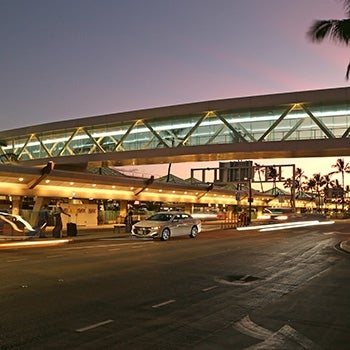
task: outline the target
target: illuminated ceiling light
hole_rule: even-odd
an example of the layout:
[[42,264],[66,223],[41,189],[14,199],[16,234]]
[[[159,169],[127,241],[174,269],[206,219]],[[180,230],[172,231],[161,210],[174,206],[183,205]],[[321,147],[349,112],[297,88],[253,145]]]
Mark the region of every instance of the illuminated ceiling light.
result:
[[71,187],[73,184],[74,186],[74,182],[70,182]]
[[51,180],[47,179],[46,178],[45,183],[50,183],[50,181]]
[[146,188],[145,187],[145,191],[148,191],[150,189]]
[[117,187],[114,185],[112,185],[112,188],[115,189]]
[[173,189],[172,193],[176,193],[175,189],[174,191]]
[[130,187],[130,190],[134,190],[134,187]]
[[96,184],[92,184],[92,187],[96,187]]
[[19,183],[20,182],[23,182],[25,180],[23,179],[25,178],[22,177],[18,178]]
[[159,189],[159,192],[162,192],[162,189]]
[[187,194],[187,191],[185,191],[184,194]]

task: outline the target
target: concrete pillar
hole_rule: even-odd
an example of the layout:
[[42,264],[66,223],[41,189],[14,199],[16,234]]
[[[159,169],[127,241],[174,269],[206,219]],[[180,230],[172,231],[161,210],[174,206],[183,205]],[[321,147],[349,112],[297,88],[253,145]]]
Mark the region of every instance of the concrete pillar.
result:
[[32,212],[31,214],[30,223],[33,226],[35,226],[37,222],[38,218],[39,211],[42,206],[43,206],[44,202],[44,197],[35,197],[35,200]]
[[185,212],[190,213],[188,214],[192,214],[193,213],[193,209],[194,205],[191,203],[185,203]]
[[233,207],[232,205],[228,205],[227,207],[227,211],[226,214],[227,212],[227,217],[229,221],[232,221],[233,219]]
[[17,215],[21,214],[20,213],[20,208],[22,200],[22,197],[20,196],[12,196],[12,214]]
[[128,206],[128,202],[126,201],[122,201],[124,200],[120,201],[120,216],[124,218],[127,214]]

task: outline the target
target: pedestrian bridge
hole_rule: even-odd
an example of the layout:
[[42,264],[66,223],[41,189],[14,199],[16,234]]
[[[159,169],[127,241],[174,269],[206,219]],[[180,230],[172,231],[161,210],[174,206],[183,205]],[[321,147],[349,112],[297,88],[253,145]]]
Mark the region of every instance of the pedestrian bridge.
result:
[[213,161],[268,158],[283,158],[333,156],[350,156],[350,87],[340,88],[215,100],[82,118],[44,124],[0,132],[0,163],[27,163],[27,165],[38,165],[52,161],[57,165],[121,165],[132,165],[203,161]]

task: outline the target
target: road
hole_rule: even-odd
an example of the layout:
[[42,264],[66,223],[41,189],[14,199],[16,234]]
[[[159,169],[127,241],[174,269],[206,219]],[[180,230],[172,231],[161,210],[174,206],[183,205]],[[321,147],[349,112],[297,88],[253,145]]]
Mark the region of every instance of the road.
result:
[[195,239],[185,237],[164,242],[123,239],[102,240],[51,247],[0,251],[1,259],[0,305],[1,309],[0,349],[184,349],[207,350],[220,349],[348,349],[350,337],[350,271],[349,267],[350,255],[335,248],[341,240],[350,238],[350,231],[345,223],[308,227],[270,232],[229,230],[204,232]]

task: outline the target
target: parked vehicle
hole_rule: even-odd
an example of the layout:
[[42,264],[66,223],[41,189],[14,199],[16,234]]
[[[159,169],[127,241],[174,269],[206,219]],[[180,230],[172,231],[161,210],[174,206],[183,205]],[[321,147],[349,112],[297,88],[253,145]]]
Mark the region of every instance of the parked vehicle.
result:
[[186,235],[194,239],[201,230],[201,220],[193,217],[185,212],[173,211],[167,212],[159,212],[152,215],[146,219],[135,223],[132,227],[132,235],[139,238],[159,238],[164,241],[168,240],[171,237]]

